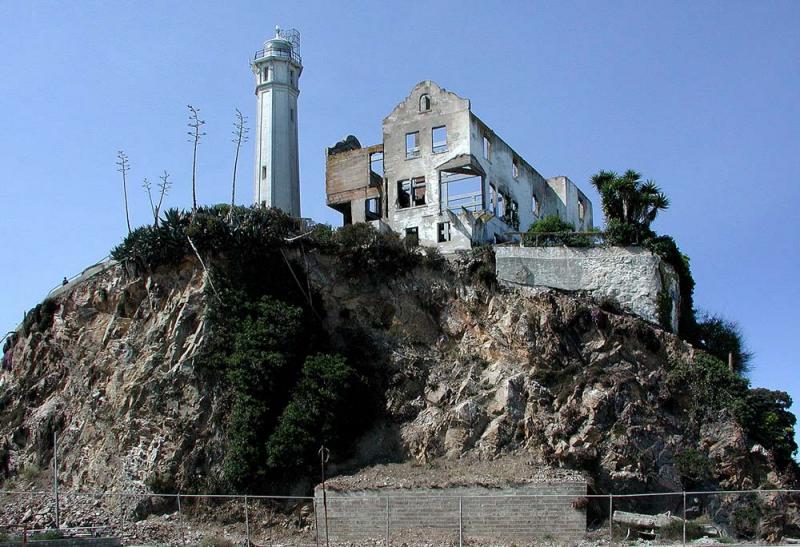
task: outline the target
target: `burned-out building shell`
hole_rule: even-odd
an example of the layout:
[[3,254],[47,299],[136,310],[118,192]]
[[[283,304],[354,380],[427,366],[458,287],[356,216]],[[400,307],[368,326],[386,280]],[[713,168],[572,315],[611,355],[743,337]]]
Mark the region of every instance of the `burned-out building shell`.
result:
[[393,230],[404,236],[416,237],[424,245],[438,246],[446,252],[481,244],[514,240],[535,221],[550,215],[556,215],[574,225],[579,232],[592,229],[592,203],[565,175],[546,179],[471,111],[470,101],[442,88],[434,82],[427,80],[416,85],[406,99],[399,103],[383,121],[383,143],[363,148],[353,136],[328,149],[326,155],[326,188],[327,204],[343,214],[343,223],[371,222],[380,229]]

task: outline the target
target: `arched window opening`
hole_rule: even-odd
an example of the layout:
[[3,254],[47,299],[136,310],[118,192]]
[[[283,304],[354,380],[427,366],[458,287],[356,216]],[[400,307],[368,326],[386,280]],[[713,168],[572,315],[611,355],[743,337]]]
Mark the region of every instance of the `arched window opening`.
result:
[[578,216],[580,221],[583,222],[585,218],[586,209],[583,200],[579,199],[578,202]]
[[532,196],[532,211],[536,217],[540,217],[540,203],[535,193]]
[[431,107],[431,100],[429,95],[423,94],[420,98],[419,108],[420,112],[426,112],[430,111]]

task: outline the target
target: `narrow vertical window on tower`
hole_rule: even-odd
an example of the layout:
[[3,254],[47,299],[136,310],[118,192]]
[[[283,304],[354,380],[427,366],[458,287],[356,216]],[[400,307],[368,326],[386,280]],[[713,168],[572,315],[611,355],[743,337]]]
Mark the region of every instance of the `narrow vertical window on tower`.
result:
[[439,153],[446,152],[448,148],[447,145],[447,133],[446,126],[442,126],[438,127],[434,127],[432,130],[432,153]]
[[295,74],[294,70],[290,70],[289,73],[289,79],[290,85],[294,87],[295,85]]
[[406,133],[406,159],[411,159],[416,158],[420,156],[419,137],[419,132]]
[[267,177],[267,168],[266,166],[262,166],[261,169],[261,177],[262,179],[266,179]]
[[290,108],[290,119],[291,121],[295,121],[295,113],[293,108]]
[[427,112],[431,110],[431,100],[429,95],[424,94],[420,97],[420,101],[419,108],[420,112]]

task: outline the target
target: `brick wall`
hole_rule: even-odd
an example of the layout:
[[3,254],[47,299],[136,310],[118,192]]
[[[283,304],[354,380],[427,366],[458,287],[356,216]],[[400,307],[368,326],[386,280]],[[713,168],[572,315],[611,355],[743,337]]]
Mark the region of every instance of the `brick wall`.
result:
[[[525,541],[530,539],[550,537],[563,543],[580,540],[586,532],[586,509],[573,509],[572,501],[586,494],[586,482],[553,484],[536,484],[504,489],[493,489],[478,487],[465,487],[441,489],[383,489],[327,493],[328,533],[332,541],[348,541],[385,540],[388,531],[392,542],[412,541],[416,535],[429,541],[458,539],[460,528],[464,539],[473,542],[482,540]],[[320,530],[324,535],[325,527],[321,488],[317,488],[315,494]]]

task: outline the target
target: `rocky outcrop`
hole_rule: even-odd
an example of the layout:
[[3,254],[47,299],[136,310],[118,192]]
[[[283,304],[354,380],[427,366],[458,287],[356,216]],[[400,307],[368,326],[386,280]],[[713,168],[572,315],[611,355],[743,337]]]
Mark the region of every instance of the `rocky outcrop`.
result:
[[[342,276],[334,258],[311,253],[303,262],[323,308],[324,327],[334,339],[344,326],[359,333],[359,343],[368,348],[383,377],[385,408],[347,462],[334,463],[334,471],[351,471],[385,459],[420,463],[469,458],[487,461],[519,456],[536,465],[579,470],[589,478],[593,492],[632,492],[680,490],[685,486],[676,458],[689,449],[701,451],[708,460],[707,486],[754,488],[763,483],[786,484],[766,449],[752,442],[731,416],[723,411],[702,425],[689,421],[688,402],[668,381],[671,363],[692,361],[694,349],[659,327],[631,315],[605,308],[591,299],[542,289],[499,289],[467,281],[460,263],[441,268],[420,268],[397,277]],[[138,275],[117,265],[63,291],[57,298],[52,325],[19,333],[10,351],[11,370],[0,376],[0,434],[6,453],[6,476],[24,469],[51,464],[54,430],[59,432],[59,473],[66,487],[134,490],[192,488],[218,473],[226,447],[224,424],[226,397],[200,381],[192,363],[205,338],[206,284],[202,267],[189,259],[178,266]]]
[[120,264],[60,293],[51,326],[42,332],[34,326],[29,332],[20,331],[12,350],[12,369],[0,376],[0,430],[8,454],[7,476],[24,469],[47,468],[53,455],[54,432],[58,432],[59,476],[67,488],[116,488],[145,491],[153,481],[187,481],[186,469],[196,473],[206,471],[194,462],[210,461],[206,455],[223,450],[223,436],[214,419],[220,409],[219,400],[199,383],[191,362],[203,342],[205,302],[203,273],[192,261],[150,276],[129,276]]

